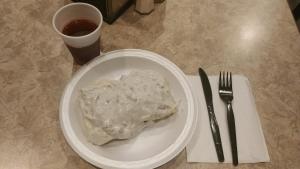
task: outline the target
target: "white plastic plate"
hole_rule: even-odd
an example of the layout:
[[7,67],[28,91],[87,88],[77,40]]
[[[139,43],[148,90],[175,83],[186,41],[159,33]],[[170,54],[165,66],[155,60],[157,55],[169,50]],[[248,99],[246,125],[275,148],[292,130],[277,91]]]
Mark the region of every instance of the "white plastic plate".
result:
[[[63,133],[67,141],[74,151],[78,153],[85,160],[98,167],[116,169],[147,169],[157,167],[167,162],[173,158],[183,150],[188,142],[191,138],[196,126],[198,116],[197,113],[194,99],[189,84],[185,75],[177,66],[165,58],[155,53],[143,50],[133,49],[124,49],[110,52],[96,58],[88,64],[82,67],[73,77],[67,85],[61,98],[60,107],[60,122]],[[172,94],[179,106],[177,113],[165,120],[160,121],[151,127],[145,129],[137,136],[129,140],[115,141],[102,146],[96,146],[88,142],[82,130],[81,121],[81,111],[77,100],[80,89],[90,84],[99,79],[118,79],[122,75],[127,74],[132,70],[143,70],[148,69],[154,70],[162,74],[169,83]]]

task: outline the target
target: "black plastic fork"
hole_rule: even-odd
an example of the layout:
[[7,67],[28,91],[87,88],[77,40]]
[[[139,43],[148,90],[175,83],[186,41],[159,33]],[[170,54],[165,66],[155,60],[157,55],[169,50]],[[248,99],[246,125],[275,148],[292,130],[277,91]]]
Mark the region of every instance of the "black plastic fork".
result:
[[232,106],[233,95],[232,84],[232,78],[231,71],[229,75],[227,71],[226,75],[225,72],[220,72],[219,79],[219,95],[226,105],[227,109],[227,117],[229,133],[230,137],[231,149],[232,155],[233,165],[237,166],[238,164],[238,159],[237,146],[236,137],[235,120],[233,111]]

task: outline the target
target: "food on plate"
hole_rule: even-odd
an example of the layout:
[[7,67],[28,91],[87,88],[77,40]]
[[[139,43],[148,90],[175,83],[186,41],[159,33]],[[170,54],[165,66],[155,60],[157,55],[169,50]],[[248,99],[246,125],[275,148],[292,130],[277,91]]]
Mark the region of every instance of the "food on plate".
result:
[[126,75],[121,76],[120,80],[99,80],[92,84],[82,89],[80,94],[79,101],[82,111],[83,127],[89,141],[96,145],[102,145],[112,140],[119,139],[128,139],[133,137],[140,133],[144,128],[154,123],[158,120],[166,118],[177,112],[177,105],[170,91],[169,85],[164,77],[155,71],[149,70],[135,70]]

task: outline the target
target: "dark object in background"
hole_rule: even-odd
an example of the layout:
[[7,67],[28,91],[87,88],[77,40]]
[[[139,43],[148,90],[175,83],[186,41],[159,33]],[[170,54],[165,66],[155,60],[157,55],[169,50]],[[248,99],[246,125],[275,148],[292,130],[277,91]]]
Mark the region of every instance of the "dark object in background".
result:
[[109,24],[112,24],[120,15],[126,11],[133,2],[133,0],[73,0],[71,1],[78,2],[82,2],[91,4],[97,7],[101,12],[103,16],[103,20]]
[[154,3],[161,3],[165,1],[166,0],[154,0]]
[[287,0],[289,5],[294,18],[298,28],[299,33],[300,31],[300,0]]

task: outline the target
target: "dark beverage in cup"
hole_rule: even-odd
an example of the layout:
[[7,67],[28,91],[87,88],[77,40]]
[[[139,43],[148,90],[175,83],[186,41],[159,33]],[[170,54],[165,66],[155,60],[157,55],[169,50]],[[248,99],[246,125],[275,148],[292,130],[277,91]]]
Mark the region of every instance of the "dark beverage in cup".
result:
[[73,47],[68,45],[66,45],[69,50],[71,53],[76,63],[79,63],[77,64],[82,65],[86,63],[96,57],[100,55],[100,39],[97,40],[97,41],[90,45],[86,47],[78,48]]
[[[89,20],[83,19],[78,19],[72,21],[66,25],[63,29],[63,34],[64,34],[68,36],[76,36],[74,37],[84,36],[89,34],[96,30],[98,26],[97,24]],[[78,64],[83,64],[89,61],[95,57],[100,55],[100,38],[98,38],[95,42],[88,46],[79,48],[73,47],[71,46],[66,44],[74,59]]]
[[74,3],[66,5],[57,11],[53,18],[53,24],[54,28],[61,36],[72,55],[76,63],[81,65],[86,63],[95,57],[100,55],[100,28],[102,24],[102,16],[100,11],[95,7],[89,4],[83,3]]
[[70,36],[83,36],[92,33],[98,26],[97,24],[89,20],[85,19],[77,19],[73,20],[69,23],[63,28],[63,34]]

